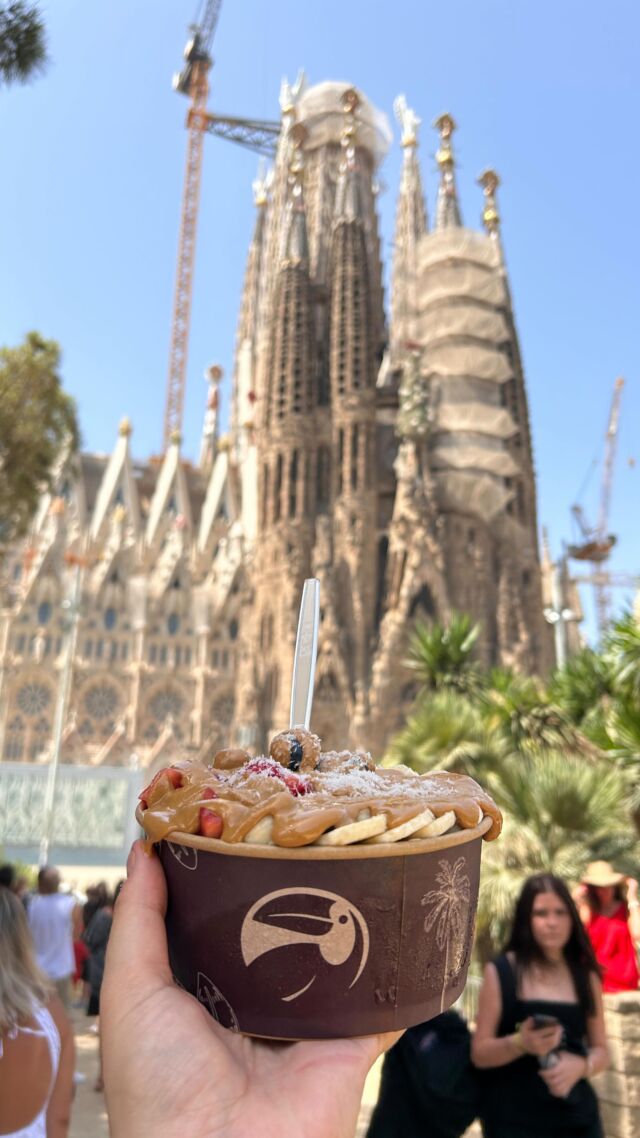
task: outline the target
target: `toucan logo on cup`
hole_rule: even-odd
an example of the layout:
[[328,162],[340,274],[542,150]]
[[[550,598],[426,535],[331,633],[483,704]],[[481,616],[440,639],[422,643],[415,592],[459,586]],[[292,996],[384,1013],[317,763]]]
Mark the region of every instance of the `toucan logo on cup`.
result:
[[[284,947],[300,944],[316,945],[321,956],[329,965],[343,965],[353,956],[359,955],[356,972],[348,987],[352,988],[363,972],[368,957],[370,940],[367,924],[360,911],[349,901],[334,893],[310,887],[300,887],[278,890],[261,897],[246,914],[241,931],[241,949],[244,962],[248,966],[260,956]],[[323,916],[308,911],[309,903],[304,907],[304,900],[310,897],[319,898],[326,902],[327,915]],[[301,989],[281,998],[286,1002],[296,999],[309,989],[316,978],[315,973]],[[302,929],[310,925],[319,931],[307,932]],[[289,926],[288,921],[299,925],[298,930]]]
[[178,863],[184,868],[188,870],[196,870],[198,863],[198,851],[194,848],[181,845],[167,841],[167,845],[170,852]]
[[237,1017],[233,1009],[220,990],[206,974],[198,971],[197,978],[197,986],[196,995],[199,1002],[205,1006],[214,1019],[223,1026],[234,1032],[239,1032],[239,1025]]

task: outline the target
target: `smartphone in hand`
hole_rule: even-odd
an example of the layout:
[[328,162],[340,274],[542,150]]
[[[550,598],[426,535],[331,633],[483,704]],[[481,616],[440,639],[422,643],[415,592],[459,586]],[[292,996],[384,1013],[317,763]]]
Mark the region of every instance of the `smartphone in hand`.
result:
[[532,1014],[532,1026],[533,1030],[540,1030],[547,1028],[558,1026],[559,1021],[554,1015],[538,1014]]

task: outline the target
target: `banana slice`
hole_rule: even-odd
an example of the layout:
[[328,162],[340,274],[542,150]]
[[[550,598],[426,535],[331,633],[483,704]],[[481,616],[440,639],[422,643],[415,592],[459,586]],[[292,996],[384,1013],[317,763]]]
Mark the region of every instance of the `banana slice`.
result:
[[340,826],[322,835],[314,844],[325,846],[342,846],[363,841],[382,833],[386,828],[386,817],[383,813],[371,817]]
[[414,833],[414,837],[419,838],[436,837],[445,833],[456,823],[456,817],[454,811],[447,811]]
[[252,827],[244,837],[244,842],[251,844],[272,844],[273,819],[271,815],[266,815]]
[[421,812],[405,822],[391,828],[369,840],[369,844],[377,844],[390,843],[405,839],[411,836],[416,836],[416,832],[434,821],[435,817],[430,809],[426,808]]

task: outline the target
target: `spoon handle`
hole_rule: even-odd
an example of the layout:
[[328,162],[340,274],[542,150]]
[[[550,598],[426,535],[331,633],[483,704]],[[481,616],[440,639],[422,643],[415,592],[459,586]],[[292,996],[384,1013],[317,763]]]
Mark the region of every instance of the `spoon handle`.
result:
[[313,699],[319,623],[319,605],[320,581],[312,577],[304,582],[298,625],[293,669],[290,714],[290,728],[301,726],[308,730]]

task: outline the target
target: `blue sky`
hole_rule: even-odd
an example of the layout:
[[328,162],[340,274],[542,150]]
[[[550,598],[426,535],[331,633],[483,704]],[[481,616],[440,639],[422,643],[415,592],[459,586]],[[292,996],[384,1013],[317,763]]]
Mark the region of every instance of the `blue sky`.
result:
[[[328,78],[350,80],[391,117],[394,96],[403,91],[423,121],[421,155],[429,209],[433,210],[436,185],[434,116],[447,109],[456,117],[459,188],[466,224],[478,226],[482,198],[474,178],[488,164],[500,171],[503,233],[528,384],[538,481],[540,521],[548,526],[554,551],[571,535],[570,508],[595,456],[600,459],[614,377],[626,376],[610,523],[620,539],[610,566],[618,572],[640,573],[640,538],[636,521],[640,482],[640,353],[638,335],[640,253],[637,46],[640,33],[640,9],[634,0],[610,0],[606,6],[586,0],[396,0],[393,4],[372,0],[224,0],[215,42],[210,107],[220,113],[276,118],[280,79],[304,66],[311,84]],[[0,342],[16,344],[31,327],[61,341],[65,384],[78,400],[85,447],[110,451],[123,413],[134,421],[133,451],[141,458],[160,449],[178,228],[186,144],[185,101],[171,90],[171,76],[178,68],[196,0],[52,0],[42,5],[49,30],[51,63],[47,74],[28,87],[0,92],[0,127],[4,175],[1,181]],[[257,157],[213,137],[206,138],[184,431],[186,455],[196,457],[205,398],[204,368],[215,360],[230,374],[242,275],[253,219],[251,185]],[[384,256],[390,262],[401,153],[394,123],[394,144],[381,173],[387,190],[379,197]],[[589,518],[597,515],[599,470],[593,471],[583,503]]]

